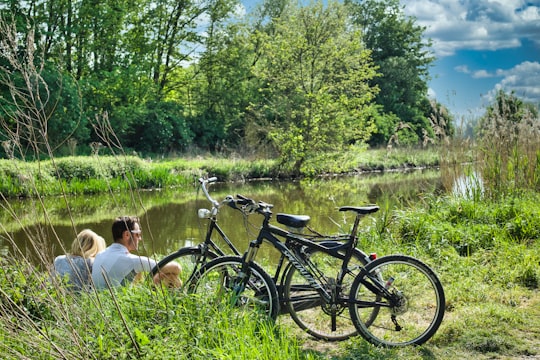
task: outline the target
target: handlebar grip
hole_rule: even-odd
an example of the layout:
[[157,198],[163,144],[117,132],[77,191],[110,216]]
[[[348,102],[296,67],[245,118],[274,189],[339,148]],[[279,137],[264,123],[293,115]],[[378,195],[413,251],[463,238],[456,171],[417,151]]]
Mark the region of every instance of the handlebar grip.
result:
[[260,208],[265,208],[272,209],[274,205],[272,204],[271,204],[261,201],[260,200],[258,204]]
[[210,183],[215,182],[219,179],[217,177],[213,177],[205,179],[205,178],[202,177],[197,180],[201,183]]
[[255,201],[252,199],[239,194],[236,195],[237,199],[235,201],[237,204],[242,205],[255,204]]

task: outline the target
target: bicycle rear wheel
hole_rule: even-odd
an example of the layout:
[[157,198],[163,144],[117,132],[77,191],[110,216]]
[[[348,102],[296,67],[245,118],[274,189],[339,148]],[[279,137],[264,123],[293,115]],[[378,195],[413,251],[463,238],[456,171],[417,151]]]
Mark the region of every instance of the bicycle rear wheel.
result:
[[225,256],[217,258],[203,266],[197,273],[190,284],[189,292],[200,296],[209,303],[213,303],[217,306],[230,305],[239,309],[253,311],[259,314],[263,314],[275,320],[279,312],[279,299],[276,286],[271,277],[257,264],[252,262],[248,264],[248,269],[242,272],[243,260],[241,257],[233,256]]
[[[445,309],[445,297],[442,285],[434,272],[424,263],[414,258],[403,255],[388,255],[380,258],[370,263],[365,267],[365,271],[358,275],[351,288],[349,307],[351,318],[358,331],[365,339],[373,344],[387,347],[423,344],[433,336],[441,324]],[[382,285],[389,292],[379,291],[374,291],[376,286]]]
[[[356,276],[366,263],[366,255],[359,250],[355,249],[342,283],[340,291],[336,291],[337,296],[333,303],[326,303],[317,290],[311,287],[305,277],[293,266],[289,266],[285,279],[283,301],[286,306],[291,317],[299,327],[309,334],[316,338],[328,341],[341,341],[357,335],[357,331],[351,320],[347,303],[349,291]],[[341,269],[343,260],[332,256],[320,251],[312,251],[308,255],[311,262],[321,271],[334,277],[333,284],[337,286],[335,278]],[[327,279],[327,283],[332,286],[332,279]]]
[[204,264],[218,257],[218,255],[210,251],[205,251],[200,247],[194,246],[196,247],[184,247],[160,260],[156,266],[151,270],[150,275],[152,278],[166,265],[172,262],[177,262],[180,266],[181,270],[177,278],[172,278],[169,276],[162,281],[162,285],[166,287],[182,290],[189,288],[189,284],[195,275]]

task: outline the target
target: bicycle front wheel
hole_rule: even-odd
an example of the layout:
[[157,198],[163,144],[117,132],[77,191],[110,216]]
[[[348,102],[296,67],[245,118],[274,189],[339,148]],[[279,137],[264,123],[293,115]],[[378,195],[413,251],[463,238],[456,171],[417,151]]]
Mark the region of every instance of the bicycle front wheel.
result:
[[190,284],[190,293],[197,294],[209,303],[215,304],[217,306],[230,305],[236,308],[244,310],[253,311],[259,314],[263,314],[275,320],[279,312],[279,299],[276,286],[271,277],[258,264],[251,262],[243,272],[242,269],[244,264],[242,257],[232,256],[224,256],[216,259],[203,266],[195,276],[193,280]]
[[[358,331],[365,339],[373,344],[387,347],[423,344],[433,336],[441,324],[445,309],[445,297],[442,285],[434,272],[424,263],[412,257],[401,255],[388,255],[380,258],[368,264],[365,268],[356,278],[351,289],[349,307],[351,318]],[[385,290],[375,291],[382,286]]]
[[169,274],[162,279],[161,284],[166,287],[181,290],[188,289],[190,283],[194,276],[202,267],[206,263],[218,257],[218,255],[210,251],[203,251],[203,249],[199,247],[184,247],[160,260],[156,266],[151,270],[150,274],[152,278],[165,266],[171,262],[175,262],[179,264],[181,269],[180,273],[176,276],[172,277]]

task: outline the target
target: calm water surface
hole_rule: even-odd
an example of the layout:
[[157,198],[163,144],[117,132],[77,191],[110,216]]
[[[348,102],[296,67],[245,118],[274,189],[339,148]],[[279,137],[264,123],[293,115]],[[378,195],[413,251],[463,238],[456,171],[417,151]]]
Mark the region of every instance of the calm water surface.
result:
[[[344,205],[391,204],[395,208],[416,202],[421,196],[443,191],[438,173],[434,170],[400,173],[326,178],[313,181],[291,182],[260,181],[244,183],[222,183],[211,185],[211,195],[217,200],[223,200],[227,194],[240,194],[273,204],[274,213],[302,214],[312,216],[310,226],[323,233],[336,233],[339,229],[336,223],[343,223],[337,208]],[[116,216],[126,214],[126,208],[120,207],[114,196],[100,196],[72,199],[69,205],[64,205],[61,199],[56,200],[51,221],[53,225],[38,224],[0,233],[0,253],[9,257],[15,252],[37,260],[36,254],[44,254],[41,258],[50,259],[68,249],[76,232],[89,227],[103,236],[108,244],[112,241],[110,231],[112,220]],[[131,197],[137,205],[131,213],[140,215],[143,231],[142,253],[152,255],[158,258],[181,247],[200,242],[206,227],[206,222],[197,217],[198,208],[209,208],[209,203],[201,192],[195,187],[187,192],[140,192]],[[245,249],[249,240],[254,239],[261,217],[255,214],[250,216],[248,226],[239,212],[224,206],[219,213],[219,223],[235,244],[241,249]]]

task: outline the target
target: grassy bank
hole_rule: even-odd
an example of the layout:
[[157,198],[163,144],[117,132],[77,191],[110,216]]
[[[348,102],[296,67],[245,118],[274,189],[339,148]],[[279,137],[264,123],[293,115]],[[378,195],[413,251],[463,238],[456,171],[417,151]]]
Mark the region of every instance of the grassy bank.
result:
[[[273,159],[241,159],[234,156],[226,157],[198,157],[156,160],[133,157],[94,156],[92,157],[67,157],[37,162],[27,162],[13,159],[9,160],[0,160],[0,194],[7,198],[80,194],[94,194],[142,189],[180,187],[192,182],[194,178],[208,174],[219,177],[221,181],[258,178],[279,178],[284,179],[296,176]],[[341,174],[437,166],[439,162],[437,150],[404,149],[388,151],[384,149],[367,151],[362,149],[351,148],[351,152],[335,154],[327,154],[311,161],[308,172],[300,176],[317,176],[329,173]]]
[[540,194],[530,192],[517,196],[495,200],[455,197],[428,198],[411,208],[399,209],[385,208],[367,224],[369,230],[361,239],[360,248],[376,249],[379,254],[402,253],[413,255],[430,264],[439,274],[446,292],[447,310],[443,323],[434,338],[423,346],[394,349],[382,349],[371,346],[359,338],[332,344],[314,341],[299,332],[296,327],[280,320],[274,325],[265,320],[234,315],[227,309],[215,309],[191,296],[179,296],[158,291],[145,284],[123,289],[116,293],[103,292],[73,296],[64,292],[60,284],[51,284],[44,271],[27,265],[23,259],[2,258],[0,274],[0,323],[1,353],[8,359],[32,358],[37,359],[118,359],[394,359],[528,359],[540,357],[538,342],[540,331],[540,296],[538,292],[540,280],[540,246],[538,240],[540,229]]

